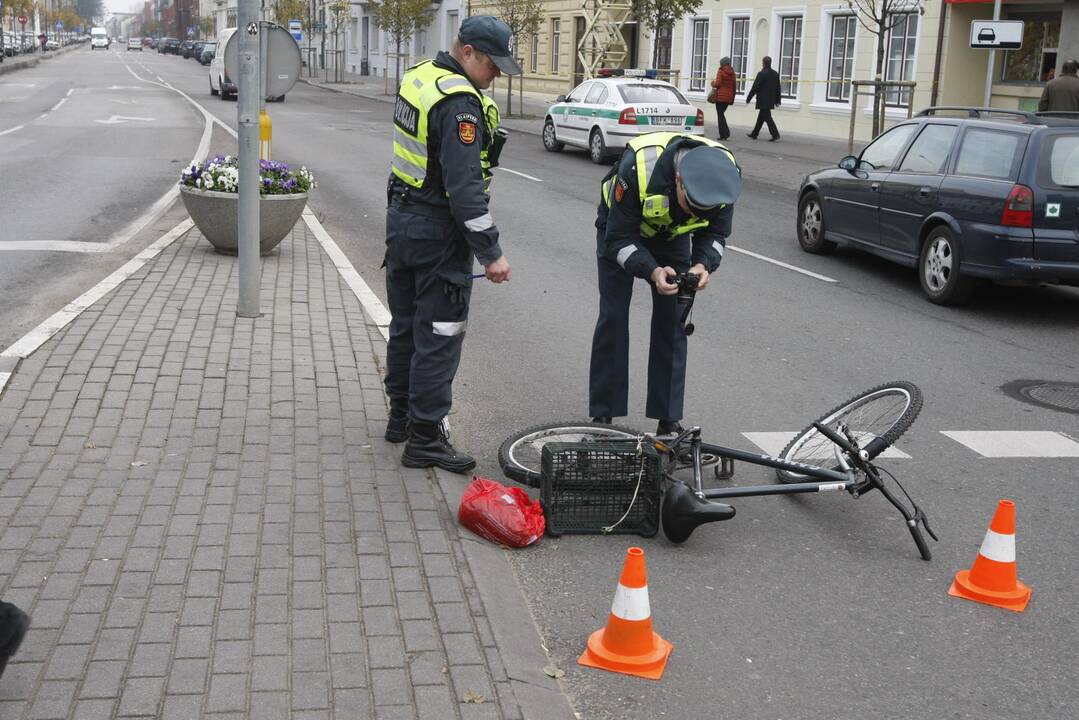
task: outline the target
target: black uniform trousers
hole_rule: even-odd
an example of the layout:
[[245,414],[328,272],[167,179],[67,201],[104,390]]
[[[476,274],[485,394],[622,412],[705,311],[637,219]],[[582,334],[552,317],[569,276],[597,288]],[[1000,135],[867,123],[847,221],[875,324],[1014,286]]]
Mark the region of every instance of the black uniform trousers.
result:
[[757,137],[763,125],[767,125],[770,134],[772,138],[779,138],[780,134],[773,118],[771,109],[759,108],[757,118],[751,134],[754,138]]
[[411,420],[436,424],[449,413],[452,402],[452,383],[459,365],[469,310],[474,256],[448,210],[431,206],[393,200],[387,212],[387,245],[385,259],[387,297],[392,318],[389,330],[385,387],[389,398],[408,398]]
[[[589,388],[589,414],[593,417],[605,416],[620,417],[628,414],[629,366],[629,318],[633,284],[637,279],[614,262],[600,256],[598,260],[600,307],[592,345]],[[646,416],[658,420],[681,420],[683,416],[687,354],[687,338],[680,322],[681,312],[675,295],[668,296],[660,295],[649,281],[652,298],[651,330],[647,382]],[[669,266],[682,273],[690,268],[690,235],[646,245],[661,266]],[[602,243],[605,230],[601,228],[598,240]]]

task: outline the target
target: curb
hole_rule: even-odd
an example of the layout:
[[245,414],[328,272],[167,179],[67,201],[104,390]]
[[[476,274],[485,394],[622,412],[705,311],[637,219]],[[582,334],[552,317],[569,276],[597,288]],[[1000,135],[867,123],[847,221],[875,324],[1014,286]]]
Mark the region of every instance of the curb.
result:
[[[487,541],[479,538],[463,527],[458,526],[462,546],[490,624],[493,635],[524,720],[572,720],[577,716],[561,682],[546,675],[543,669],[552,663],[544,649],[542,636],[525,599],[524,593],[506,554],[513,551],[500,550]],[[462,481],[463,476],[432,469],[449,509],[455,514],[467,483]],[[525,626],[518,621],[525,616],[531,621]]]

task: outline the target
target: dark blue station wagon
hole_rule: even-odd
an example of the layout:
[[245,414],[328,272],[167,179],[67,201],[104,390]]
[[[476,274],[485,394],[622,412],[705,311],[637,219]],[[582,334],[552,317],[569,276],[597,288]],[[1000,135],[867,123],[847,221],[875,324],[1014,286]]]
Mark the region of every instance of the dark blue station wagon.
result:
[[836,168],[819,170],[805,178],[799,192],[797,231],[800,246],[809,253],[826,254],[841,245],[863,250],[916,269],[924,292],[931,302],[945,305],[965,303],[981,278],[1004,284],[1079,284],[1079,113],[1039,113],[951,107],[929,109],[881,134],[856,157],[846,156]]

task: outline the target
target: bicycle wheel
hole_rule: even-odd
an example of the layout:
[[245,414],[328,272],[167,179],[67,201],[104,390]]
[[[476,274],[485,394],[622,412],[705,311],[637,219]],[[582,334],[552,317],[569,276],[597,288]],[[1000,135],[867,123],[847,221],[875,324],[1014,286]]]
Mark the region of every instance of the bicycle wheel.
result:
[[[895,381],[866,390],[825,414],[816,422],[833,427],[844,424],[858,442],[859,447],[873,459],[896,441],[912,424],[922,408],[922,394],[916,386],[907,381]],[[834,459],[835,444],[810,424],[790,441],[779,457],[786,460],[807,464],[835,468]],[[776,473],[780,481],[788,483],[804,482],[808,476],[777,468]]]
[[627,427],[589,422],[563,422],[540,425],[528,428],[512,435],[503,442],[498,451],[498,461],[507,477],[530,487],[539,487],[541,474],[541,456],[543,445],[552,442],[583,442],[618,439],[631,439],[640,436],[639,432]]

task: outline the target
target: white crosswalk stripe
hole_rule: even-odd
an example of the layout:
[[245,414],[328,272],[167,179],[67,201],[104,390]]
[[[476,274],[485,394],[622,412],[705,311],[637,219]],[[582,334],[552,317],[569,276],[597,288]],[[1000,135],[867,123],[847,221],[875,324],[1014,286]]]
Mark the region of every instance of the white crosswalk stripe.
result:
[[1079,457],[1079,441],[1059,432],[1047,431],[941,431],[943,434],[986,458],[1068,457]]
[[[743,432],[742,435],[759,447],[767,454],[775,456],[779,455],[791,439],[796,435],[798,431],[789,431],[785,432]],[[889,447],[877,457],[899,459],[910,459],[909,455],[894,447]],[[812,457],[818,460],[826,460],[832,457],[830,448],[823,448],[820,457]]]

